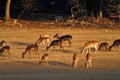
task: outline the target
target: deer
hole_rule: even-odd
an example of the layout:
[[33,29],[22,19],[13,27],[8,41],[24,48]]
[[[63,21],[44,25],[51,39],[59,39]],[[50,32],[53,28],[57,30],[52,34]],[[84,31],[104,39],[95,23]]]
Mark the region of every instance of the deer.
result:
[[104,49],[106,49],[107,51],[108,47],[108,43],[106,42],[104,42],[99,45],[99,50]]
[[53,52],[55,48],[57,46],[59,46],[61,50],[63,48],[62,43],[62,41],[60,40],[53,40],[50,44],[50,45],[46,47],[46,51],[48,51],[50,47],[53,47]]
[[22,58],[24,58],[26,53],[29,53],[29,59],[31,56],[31,51],[36,51],[39,57],[38,46],[37,44],[31,44],[33,45],[28,45],[25,50],[22,54]]
[[118,40],[114,40],[113,44],[110,46],[109,47],[109,51],[111,51],[113,47],[118,48],[119,48],[120,43],[120,39],[116,39]]
[[57,34],[55,34],[54,38],[56,38],[62,41],[62,42],[67,41],[68,41],[70,46],[71,46],[71,42],[72,36],[70,35],[66,35],[59,37],[59,35]]
[[85,43],[84,47],[81,53],[82,53],[82,56],[85,52],[85,49],[86,51],[91,53],[91,48],[94,48],[95,50],[95,54],[97,52],[98,48],[98,41],[90,41],[86,43]]
[[40,63],[39,61],[39,65],[46,64],[48,64],[48,59],[49,55],[48,54],[44,54],[42,57]]
[[3,46],[0,50],[0,55],[4,56],[2,55],[7,54],[10,56],[11,56],[10,53],[10,47],[8,46]]
[[72,66],[73,68],[77,68],[78,61],[79,57],[77,53],[74,53],[73,55],[73,59]]
[[42,45],[40,46],[45,47],[45,45],[48,45],[50,41],[50,36],[51,35],[47,34],[43,33],[45,34],[41,34],[39,38],[36,42],[36,43]]
[[6,46],[6,40],[5,42],[4,40],[0,42],[0,47]]
[[86,68],[92,68],[92,64],[93,56],[89,53],[87,53],[86,56],[87,63],[85,65]]

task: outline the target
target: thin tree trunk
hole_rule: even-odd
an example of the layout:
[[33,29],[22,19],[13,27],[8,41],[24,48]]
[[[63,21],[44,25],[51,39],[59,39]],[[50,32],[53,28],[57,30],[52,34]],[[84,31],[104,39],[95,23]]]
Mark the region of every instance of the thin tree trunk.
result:
[[10,16],[10,6],[11,0],[7,0],[6,5],[5,18],[5,20],[10,20],[11,19]]
[[104,18],[103,17],[102,11],[103,1],[101,0],[100,5],[99,14],[100,18]]
[[120,4],[118,4],[118,8],[119,8],[118,13],[118,17],[120,20],[120,10],[119,12],[120,8]]

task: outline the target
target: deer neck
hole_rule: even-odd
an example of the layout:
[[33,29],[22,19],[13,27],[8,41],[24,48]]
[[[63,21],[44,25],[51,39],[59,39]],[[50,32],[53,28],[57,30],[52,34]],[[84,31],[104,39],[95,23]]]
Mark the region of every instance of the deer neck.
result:
[[60,38],[57,34],[56,38],[60,39]]
[[84,54],[85,50],[89,48],[88,47],[84,47],[82,51],[82,54]]

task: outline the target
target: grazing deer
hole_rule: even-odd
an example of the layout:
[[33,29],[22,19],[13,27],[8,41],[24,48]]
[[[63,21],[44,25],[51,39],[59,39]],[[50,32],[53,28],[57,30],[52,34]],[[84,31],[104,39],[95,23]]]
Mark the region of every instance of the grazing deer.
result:
[[82,51],[82,56],[85,52],[86,49],[88,53],[89,51],[91,54],[91,48],[94,48],[95,49],[95,53],[96,53],[98,46],[98,42],[96,41],[89,41],[91,42],[87,42],[84,46],[84,47]]
[[10,47],[8,46],[3,46],[0,50],[0,55],[4,56],[2,55],[7,54],[10,56]]
[[87,52],[86,57],[87,62],[85,66],[87,68],[92,68],[92,60],[93,58],[91,54],[89,53],[88,54]]
[[50,41],[50,35],[48,34],[41,34],[39,38],[36,42],[36,43],[42,45],[40,46],[45,47],[45,45],[48,45]]
[[39,57],[38,46],[37,44],[32,44],[34,45],[29,45],[26,47],[25,52],[22,53],[22,58],[24,58],[26,53],[29,53],[29,57],[31,57],[31,51],[36,51]]
[[0,47],[6,46],[6,40],[5,42],[4,40],[0,42]]
[[107,51],[108,47],[108,43],[104,42],[99,45],[99,50],[104,49],[106,49]]
[[118,48],[119,48],[120,43],[120,39],[116,39],[118,40],[114,40],[113,44],[110,46],[109,47],[109,51],[111,51],[113,47]]
[[59,37],[57,33],[54,37],[55,38],[56,38],[62,41],[62,42],[67,41],[69,42],[69,45],[71,45],[71,41],[72,37],[71,35],[66,35]]
[[42,57],[40,63],[39,61],[39,65],[44,64],[48,64],[48,59],[49,55],[48,54],[44,54]]
[[63,49],[62,42],[61,40],[53,40],[50,44],[50,45],[46,47],[46,50],[47,52],[52,45],[53,49],[54,47],[53,52],[55,48],[57,46],[59,46],[61,50],[62,47]]
[[77,68],[78,61],[79,57],[77,53],[74,53],[73,55],[73,59],[72,66],[73,68]]

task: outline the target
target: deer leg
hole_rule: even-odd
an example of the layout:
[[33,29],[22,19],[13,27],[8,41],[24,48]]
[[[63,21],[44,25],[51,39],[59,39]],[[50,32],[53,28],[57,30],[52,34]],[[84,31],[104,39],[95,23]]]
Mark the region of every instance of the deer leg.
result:
[[3,52],[2,53],[1,51],[0,56],[3,56]]
[[31,53],[29,49],[29,58],[31,58]]
[[8,50],[9,57],[11,57],[10,50]]
[[[119,48],[119,44],[117,44],[117,49],[118,47]],[[118,50],[119,50],[119,49],[118,49]]]
[[42,43],[42,47],[46,47],[44,45],[44,41],[42,39],[41,45]]
[[24,53],[25,55],[24,51],[22,54],[22,58],[24,58]]
[[95,55],[97,51],[98,50],[97,46],[95,46]]
[[68,40],[70,48],[71,46],[71,41],[69,40]]
[[100,45],[99,50],[101,50],[101,46]]
[[60,50],[64,50],[63,46],[61,44],[60,46]]
[[43,46],[43,42],[40,38],[39,41],[40,46],[44,47]]
[[40,58],[40,55],[38,49],[37,50],[37,54]]
[[88,52],[91,53],[91,48],[88,48]]
[[48,65],[48,60],[46,62]]
[[95,55],[97,51],[97,50],[95,47]]
[[53,46],[53,53],[55,50],[55,46]]
[[48,60],[45,61],[45,66],[49,65],[48,64]]
[[22,57],[23,59],[26,53],[26,51],[22,53]]
[[106,45],[105,47],[106,51],[108,48]]
[[41,45],[43,48],[43,41],[41,41]]
[[89,49],[90,48],[86,49],[86,54],[89,53]]

